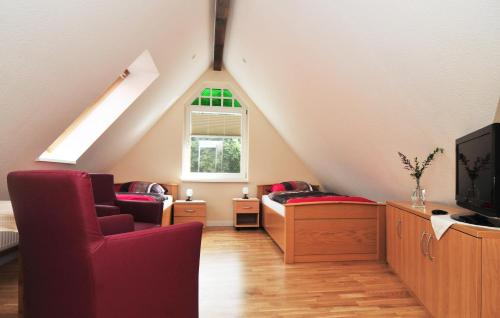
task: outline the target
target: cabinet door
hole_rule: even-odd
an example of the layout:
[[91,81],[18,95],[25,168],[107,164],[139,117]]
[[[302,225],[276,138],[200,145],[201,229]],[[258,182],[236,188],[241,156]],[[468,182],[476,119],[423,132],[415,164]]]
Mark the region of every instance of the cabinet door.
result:
[[400,275],[401,249],[400,239],[401,229],[400,210],[388,205],[386,208],[386,247],[387,261],[390,266],[396,274]]
[[431,260],[431,256],[429,256],[430,249],[430,245],[435,238],[433,234],[433,230],[429,220],[421,218],[420,225],[420,239],[422,239],[419,243],[419,248],[421,251],[418,263],[419,271],[419,280],[416,293],[421,301],[432,315],[436,317],[437,295],[437,273],[435,264]]
[[[429,254],[428,258],[431,265],[432,263],[432,275],[426,276],[426,281],[434,283],[429,287],[434,291],[430,294],[425,303],[431,313],[436,317],[480,317],[481,297],[481,241],[477,238],[450,228],[438,242],[433,235],[428,246]],[[432,231],[430,222],[427,222],[431,232]]]
[[424,246],[429,233],[426,228],[426,224],[427,220],[411,213],[402,213],[402,259],[401,264],[402,268],[401,272],[402,278],[405,283],[419,300],[424,303],[424,292],[426,289],[424,278],[427,272],[429,272],[428,266],[429,266]]

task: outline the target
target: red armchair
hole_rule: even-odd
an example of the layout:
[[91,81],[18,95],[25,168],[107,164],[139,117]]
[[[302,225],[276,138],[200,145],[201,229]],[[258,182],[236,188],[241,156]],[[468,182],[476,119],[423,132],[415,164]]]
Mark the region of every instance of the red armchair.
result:
[[[106,236],[102,232],[95,211],[90,178],[87,173],[75,171],[27,171],[9,173],[8,178],[8,187],[20,236],[20,251],[22,258],[22,272],[24,280],[24,318],[52,318],[56,317],[75,318],[163,318],[170,317],[189,318],[198,316],[198,274],[202,223],[183,224]],[[118,215],[122,219],[131,217]]]
[[131,201],[117,200],[114,187],[114,176],[111,174],[101,174],[94,173],[89,174],[91,178],[97,216],[105,216],[114,215],[122,213],[130,214],[134,217],[135,227],[136,230],[140,230],[160,226],[162,220],[163,206],[163,202],[137,201]]

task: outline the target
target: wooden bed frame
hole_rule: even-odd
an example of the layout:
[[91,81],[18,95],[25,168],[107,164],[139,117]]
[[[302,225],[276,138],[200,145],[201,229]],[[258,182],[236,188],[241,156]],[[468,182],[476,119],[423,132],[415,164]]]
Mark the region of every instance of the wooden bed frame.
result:
[[[165,189],[167,189],[167,193],[168,195],[172,195],[173,199],[173,203],[174,202],[178,199],[178,184],[158,183],[159,184]],[[162,220],[161,226],[167,226],[171,225],[173,204],[163,209]],[[122,183],[117,183],[114,185],[118,185]]]
[[[284,253],[284,260],[286,264],[302,262],[337,261],[366,260],[385,260],[385,204],[379,203],[343,202],[315,202],[311,203],[305,203],[285,204],[285,217],[262,203],[262,223],[265,230]],[[257,185],[257,194],[259,199],[270,192],[271,185]],[[312,186],[316,191],[320,186]]]

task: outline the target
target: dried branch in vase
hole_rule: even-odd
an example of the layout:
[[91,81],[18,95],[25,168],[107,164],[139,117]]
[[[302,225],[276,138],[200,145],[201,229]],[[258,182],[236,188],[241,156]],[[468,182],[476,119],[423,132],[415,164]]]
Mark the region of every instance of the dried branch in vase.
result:
[[444,149],[437,147],[433,152],[428,155],[426,159],[422,163],[416,156],[413,160],[413,165],[411,160],[407,156],[400,152],[398,154],[400,158],[404,168],[405,169],[411,171],[410,176],[415,179],[417,183],[418,188],[420,184],[420,180],[426,168],[430,166],[432,162],[436,157],[440,153],[444,153]]

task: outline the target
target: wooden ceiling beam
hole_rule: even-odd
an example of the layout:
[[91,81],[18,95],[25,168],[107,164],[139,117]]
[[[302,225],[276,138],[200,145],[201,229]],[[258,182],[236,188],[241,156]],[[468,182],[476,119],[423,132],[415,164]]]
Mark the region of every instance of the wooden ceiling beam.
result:
[[229,14],[229,10],[230,0],[216,0],[215,28],[214,39],[214,56],[213,69],[217,71],[221,71],[222,67],[223,59],[223,53],[225,38],[227,21]]

